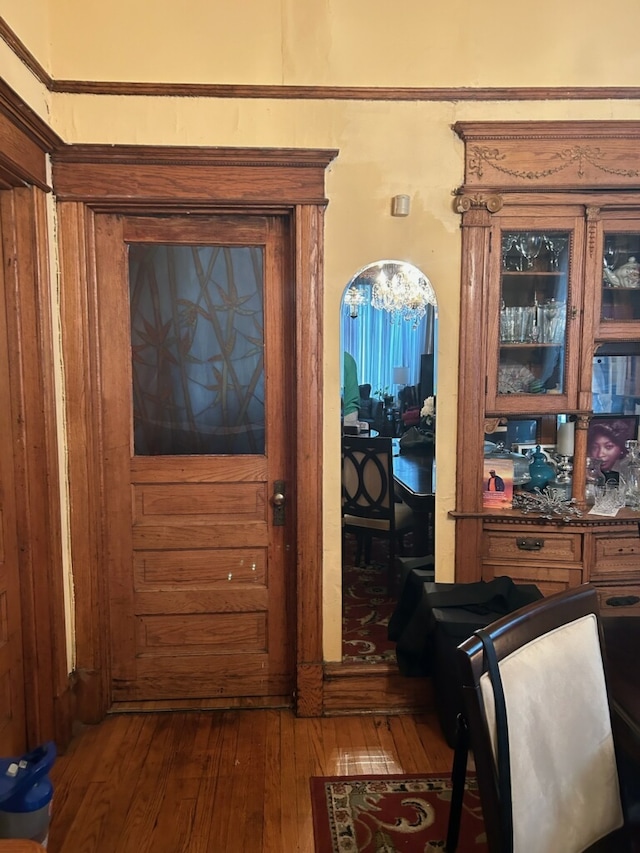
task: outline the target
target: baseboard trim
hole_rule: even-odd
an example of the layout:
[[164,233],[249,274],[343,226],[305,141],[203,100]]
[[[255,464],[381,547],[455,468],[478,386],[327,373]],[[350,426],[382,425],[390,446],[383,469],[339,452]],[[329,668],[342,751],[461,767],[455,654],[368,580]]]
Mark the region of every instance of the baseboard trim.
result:
[[407,677],[402,675],[394,663],[325,663],[324,672],[323,699],[323,716],[333,716],[351,714],[371,714],[375,713],[390,714],[421,713],[434,711],[434,701],[432,680],[428,678]]

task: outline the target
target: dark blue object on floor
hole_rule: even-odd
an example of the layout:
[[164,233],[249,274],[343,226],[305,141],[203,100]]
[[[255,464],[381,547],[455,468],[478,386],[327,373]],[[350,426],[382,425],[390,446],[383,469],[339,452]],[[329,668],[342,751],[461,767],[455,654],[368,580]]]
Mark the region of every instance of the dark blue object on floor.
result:
[[48,837],[53,791],[53,787],[48,776],[56,757],[56,747],[52,741],[42,745],[20,757],[0,759],[0,838],[26,839],[35,841],[46,847]]

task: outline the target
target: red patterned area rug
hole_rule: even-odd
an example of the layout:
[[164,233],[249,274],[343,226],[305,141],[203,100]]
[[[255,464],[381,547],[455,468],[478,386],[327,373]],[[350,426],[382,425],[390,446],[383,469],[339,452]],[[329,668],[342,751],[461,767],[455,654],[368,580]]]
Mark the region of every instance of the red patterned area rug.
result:
[[[311,777],[311,786],[315,847],[315,853],[437,853],[444,853],[451,795],[451,778],[435,775],[401,775],[337,777]],[[475,777],[467,776],[457,853],[485,853],[488,849]]]
[[388,588],[388,544],[382,540],[375,540],[372,552],[372,562],[367,566],[355,564],[355,543],[351,537],[346,537],[343,556],[343,573],[342,577],[343,601],[342,649],[343,661],[374,662],[388,661],[396,662],[395,644],[387,639],[388,622],[397,602],[397,596],[390,594]]

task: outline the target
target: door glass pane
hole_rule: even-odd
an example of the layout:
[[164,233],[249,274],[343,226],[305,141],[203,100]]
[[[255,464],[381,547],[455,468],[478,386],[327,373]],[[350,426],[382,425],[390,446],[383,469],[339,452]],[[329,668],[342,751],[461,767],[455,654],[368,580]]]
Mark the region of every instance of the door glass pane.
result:
[[640,415],[640,342],[610,342],[599,346],[593,358],[592,392],[593,396],[593,412],[597,414],[626,415]]
[[640,319],[640,233],[605,233],[603,260],[603,283],[601,321],[631,321]]
[[129,245],[129,267],[133,392],[134,446],[135,455],[220,454],[264,454],[265,445],[264,365],[263,360],[263,250],[259,247],[190,246],[134,243]]
[[498,394],[528,394],[563,393],[565,389],[566,315],[569,274],[569,232],[509,231],[502,234],[501,302],[500,307],[498,386]]

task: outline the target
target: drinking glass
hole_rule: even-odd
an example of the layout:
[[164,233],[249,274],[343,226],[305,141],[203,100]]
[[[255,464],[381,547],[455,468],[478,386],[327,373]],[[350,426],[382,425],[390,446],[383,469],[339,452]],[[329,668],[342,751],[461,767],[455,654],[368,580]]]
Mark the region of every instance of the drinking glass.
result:
[[526,233],[519,236],[518,248],[526,262],[527,269],[533,269],[534,263],[540,252],[543,244],[542,237],[534,234]]
[[550,257],[550,265],[553,270],[558,269],[559,265],[559,258],[562,253],[568,244],[568,238],[566,237],[555,235],[543,235],[543,241]]

